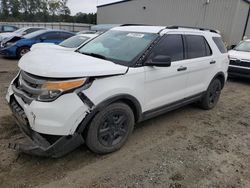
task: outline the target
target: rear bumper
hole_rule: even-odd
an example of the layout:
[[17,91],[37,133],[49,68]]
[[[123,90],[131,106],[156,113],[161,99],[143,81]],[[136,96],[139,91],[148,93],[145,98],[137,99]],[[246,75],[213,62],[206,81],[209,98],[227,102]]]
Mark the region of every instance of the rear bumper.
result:
[[27,138],[30,141],[24,144],[22,143],[11,143],[9,144],[9,148],[13,149],[29,154],[46,157],[50,157],[57,158],[63,156],[68,153],[72,151],[84,143],[84,141],[81,134],[77,133],[72,134],[74,135],[65,136],[61,136],[56,139],[53,143],[49,142],[47,138],[43,135],[36,132],[31,129],[27,118],[24,111],[14,98],[11,98],[10,103],[10,107],[13,114],[19,127],[23,133]]
[[239,77],[250,78],[250,68],[247,68],[235,66],[230,65],[232,66],[229,66],[228,72],[229,76],[234,76]]

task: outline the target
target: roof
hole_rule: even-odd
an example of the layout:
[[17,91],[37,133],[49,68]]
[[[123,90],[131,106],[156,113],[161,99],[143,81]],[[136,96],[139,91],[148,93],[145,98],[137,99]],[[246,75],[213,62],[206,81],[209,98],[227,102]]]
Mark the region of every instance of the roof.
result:
[[[108,6],[116,4],[125,3],[123,2],[133,1],[131,0],[121,0],[116,2],[110,3],[109,3],[97,6],[97,8]],[[245,2],[249,4],[250,4],[250,0],[242,0]]]
[[175,28],[177,27],[158,26],[123,26],[119,27],[116,27],[110,30],[121,31],[131,32],[138,33],[149,33],[156,34],[161,33],[159,34],[164,34],[170,31],[184,31],[198,33],[206,34],[204,33],[214,36],[221,36],[218,33],[213,31],[214,30],[195,28],[189,28],[181,27]]
[[167,27],[161,26],[124,26],[120,27],[116,27],[110,30],[124,31],[133,32],[153,33],[158,33],[162,30],[166,28]]
[[[121,0],[116,2],[110,3],[109,3],[97,6],[97,8],[108,6],[116,4],[125,3],[123,2],[133,1],[131,0]],[[250,1],[250,0],[249,0],[249,1]]]

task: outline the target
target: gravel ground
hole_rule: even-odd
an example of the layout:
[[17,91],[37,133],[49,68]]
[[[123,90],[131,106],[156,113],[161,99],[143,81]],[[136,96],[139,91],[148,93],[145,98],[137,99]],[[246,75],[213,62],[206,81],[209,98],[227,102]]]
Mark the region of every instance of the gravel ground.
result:
[[55,159],[41,158],[18,153],[7,148],[7,144],[19,138],[20,134],[12,117],[4,98],[9,83],[17,71],[17,61],[0,58],[0,65],[0,183],[0,187],[16,187],[20,188],[29,187],[77,187],[81,188],[90,187],[98,188],[123,187],[141,187],[190,188],[194,187],[201,188],[205,187],[214,188],[250,188],[250,182],[250,81],[236,79],[228,81],[223,92],[219,104],[214,110],[208,111],[201,110],[193,105],[188,106],[139,124],[127,144],[119,151],[112,154],[102,156],[93,154],[84,145],[63,158]]

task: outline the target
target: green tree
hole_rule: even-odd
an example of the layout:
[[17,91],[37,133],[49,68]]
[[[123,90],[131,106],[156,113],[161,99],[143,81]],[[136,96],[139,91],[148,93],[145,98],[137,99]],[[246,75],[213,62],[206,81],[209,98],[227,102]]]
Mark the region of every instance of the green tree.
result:
[[71,12],[68,6],[67,7],[68,0],[61,0],[60,3],[60,8],[59,13],[63,21],[68,21],[70,20],[70,16]]
[[19,17],[20,14],[19,10],[20,12],[20,4],[19,0],[9,0],[10,14],[14,17]]
[[2,16],[3,18],[7,18],[9,15],[9,1],[7,0],[1,0],[1,10]]

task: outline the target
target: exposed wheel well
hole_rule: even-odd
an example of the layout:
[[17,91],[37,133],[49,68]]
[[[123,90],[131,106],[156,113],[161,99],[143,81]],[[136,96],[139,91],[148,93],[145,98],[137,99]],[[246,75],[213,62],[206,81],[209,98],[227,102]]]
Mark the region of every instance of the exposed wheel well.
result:
[[140,111],[136,105],[135,103],[134,105],[134,102],[128,99],[121,99],[116,101],[115,101],[112,103],[118,102],[122,102],[128,105],[132,110],[134,115],[135,121],[136,123],[139,119],[141,114],[140,115]]
[[224,73],[220,72],[222,73],[218,73],[213,79],[214,80],[215,79],[219,79],[222,85],[222,89],[224,87],[225,83],[225,77]]
[[84,119],[77,129],[77,131],[83,133],[84,138],[85,137],[88,130],[89,124],[98,113],[106,107],[111,104],[119,102],[122,102],[128,105],[132,110],[134,115],[135,121],[136,122],[140,121],[142,112],[141,111],[141,107],[139,102],[133,97],[129,95],[119,95],[121,96],[116,96],[109,99],[96,106],[94,110],[91,112],[90,113],[87,118]]

